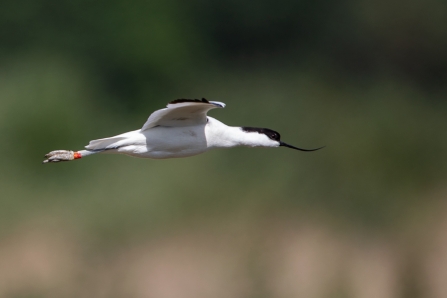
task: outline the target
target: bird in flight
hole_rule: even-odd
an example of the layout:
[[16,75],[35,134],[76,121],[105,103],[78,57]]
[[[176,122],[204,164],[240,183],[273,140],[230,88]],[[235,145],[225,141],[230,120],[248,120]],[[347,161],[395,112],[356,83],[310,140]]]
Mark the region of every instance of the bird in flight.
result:
[[141,129],[106,138],[90,141],[85,150],[78,151],[56,150],[46,154],[43,163],[53,163],[78,159],[98,153],[106,153],[123,154],[135,157],[159,159],[176,158],[192,156],[203,153],[213,148],[229,148],[238,146],[261,147],[286,147],[302,151],[315,151],[324,147],[312,149],[303,149],[281,142],[279,133],[270,129],[265,128],[228,126],[212,117],[207,116],[208,111],[215,108],[225,108],[225,103],[204,99],[180,99],[170,102],[167,107],[153,112]]

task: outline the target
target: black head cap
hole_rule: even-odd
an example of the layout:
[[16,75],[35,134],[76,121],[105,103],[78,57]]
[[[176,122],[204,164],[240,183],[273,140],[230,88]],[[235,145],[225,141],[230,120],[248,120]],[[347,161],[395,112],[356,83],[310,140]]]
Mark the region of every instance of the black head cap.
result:
[[279,133],[270,129],[265,128],[247,127],[242,127],[242,130],[246,132],[256,132],[262,134],[264,134],[272,140],[280,142],[280,137],[281,137]]
[[325,146],[313,149],[305,149],[296,147],[283,142],[280,139],[281,137],[279,133],[273,130],[265,128],[247,127],[242,127],[242,130],[246,132],[256,132],[262,134],[264,134],[272,140],[279,142],[279,146],[281,146],[291,148],[297,150],[308,152],[315,151],[324,148]]

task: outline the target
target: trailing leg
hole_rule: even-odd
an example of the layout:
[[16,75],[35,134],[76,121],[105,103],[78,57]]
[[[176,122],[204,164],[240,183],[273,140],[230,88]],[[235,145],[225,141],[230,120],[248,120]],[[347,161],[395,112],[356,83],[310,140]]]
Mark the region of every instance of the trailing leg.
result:
[[101,152],[102,151],[96,151],[86,150],[76,151],[60,150],[56,150],[45,155],[46,159],[42,162],[45,163],[53,163],[65,161],[69,161],[82,158],[83,157],[93,154]]

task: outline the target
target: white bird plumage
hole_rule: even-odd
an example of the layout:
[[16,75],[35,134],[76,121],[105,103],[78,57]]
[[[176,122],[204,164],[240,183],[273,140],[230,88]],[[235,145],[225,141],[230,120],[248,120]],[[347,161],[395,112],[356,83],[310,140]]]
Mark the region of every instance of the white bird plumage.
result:
[[90,141],[85,150],[77,151],[58,150],[48,153],[43,163],[68,161],[98,153],[110,153],[123,154],[136,157],[160,159],[186,157],[203,153],[212,148],[229,148],[237,146],[264,147],[276,147],[283,146],[304,151],[313,151],[323,148],[311,149],[303,149],[292,146],[280,141],[280,134],[267,128],[239,127],[228,126],[217,120],[206,115],[208,111],[215,108],[224,108],[225,104],[221,102],[195,99],[178,99],[169,103],[166,108],[153,112],[141,129],[106,138]]

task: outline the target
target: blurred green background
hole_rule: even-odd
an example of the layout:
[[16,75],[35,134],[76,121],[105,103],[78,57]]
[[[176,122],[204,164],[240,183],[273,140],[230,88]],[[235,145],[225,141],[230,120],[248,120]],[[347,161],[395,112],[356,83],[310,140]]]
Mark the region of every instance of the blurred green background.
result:
[[[266,297],[342,298],[447,297],[447,158],[447,1],[437,0],[338,1],[262,0],[254,2],[229,0],[103,1],[7,0],[0,2],[0,250],[0,297]],[[115,155],[98,155],[70,163],[42,165],[43,154],[56,149],[80,150],[90,140],[114,135],[141,127],[150,113],[176,98],[205,98],[227,103],[225,110],[213,110],[210,115],[230,125],[267,127],[279,131],[286,142],[305,148],[328,146],[322,151],[307,153],[284,149],[249,149],[215,150],[192,158],[165,160],[138,159]]]

